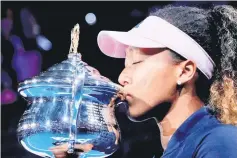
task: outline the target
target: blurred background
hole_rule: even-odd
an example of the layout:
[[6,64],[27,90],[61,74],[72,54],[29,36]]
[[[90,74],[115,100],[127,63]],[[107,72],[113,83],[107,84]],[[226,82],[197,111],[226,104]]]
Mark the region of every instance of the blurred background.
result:
[[[17,92],[18,83],[26,79],[37,75],[41,72],[46,70],[53,65],[61,62],[67,58],[70,45],[70,34],[71,30],[76,23],[80,23],[80,33],[79,50],[82,55],[82,60],[92,66],[99,70],[102,75],[107,77],[116,83],[118,77],[124,66],[124,59],[115,59],[108,57],[101,53],[97,45],[97,36],[100,30],[107,30],[128,31],[146,17],[152,9],[161,7],[168,4],[183,5],[198,5],[204,7],[208,7],[213,4],[227,4],[237,6],[236,2],[221,1],[215,2],[179,2],[171,1],[157,2],[153,1],[149,2],[100,2],[92,1],[84,2],[80,1],[62,2],[49,2],[45,1],[39,2],[24,1],[26,2],[1,1],[1,153],[2,157],[17,158],[37,158],[38,156],[32,154],[27,151],[18,143],[16,130],[18,122],[26,107],[26,102]],[[159,140],[159,133],[155,121],[150,121],[143,123],[132,123],[127,120],[123,120],[122,124],[128,128],[128,133],[124,135],[124,139],[119,150],[110,157],[152,157],[153,154],[159,156],[163,153]]]

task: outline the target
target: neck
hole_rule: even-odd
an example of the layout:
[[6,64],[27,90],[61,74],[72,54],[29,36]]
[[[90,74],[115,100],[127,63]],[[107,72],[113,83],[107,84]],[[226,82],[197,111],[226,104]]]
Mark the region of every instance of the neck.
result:
[[164,150],[166,149],[169,141],[174,133],[189,116],[191,116],[191,115],[202,107],[204,103],[195,95],[191,94],[181,94],[178,98],[174,100],[169,111],[162,121],[158,123],[158,126],[160,130],[161,139],[161,143]]

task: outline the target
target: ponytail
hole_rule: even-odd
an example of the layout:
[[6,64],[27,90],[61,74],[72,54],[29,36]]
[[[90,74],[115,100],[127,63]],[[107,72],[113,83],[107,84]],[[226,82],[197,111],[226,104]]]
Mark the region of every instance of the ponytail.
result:
[[209,102],[212,107],[217,110],[218,114],[218,118],[222,123],[228,124],[237,125],[237,10],[231,6],[223,5],[215,6],[210,13],[214,23],[218,38],[212,40],[217,40],[217,48],[218,46],[221,54],[220,63],[216,63],[217,65],[216,71],[213,84],[211,85],[210,92],[210,97]]

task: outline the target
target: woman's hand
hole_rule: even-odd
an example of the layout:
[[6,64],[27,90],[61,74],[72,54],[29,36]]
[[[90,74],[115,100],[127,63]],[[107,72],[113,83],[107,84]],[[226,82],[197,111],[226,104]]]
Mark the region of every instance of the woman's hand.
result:
[[[69,154],[67,152],[68,148],[68,144],[63,144],[61,145],[55,146],[50,148],[49,150],[52,151],[55,157],[56,158],[65,158],[69,157]],[[74,147],[74,149],[81,151],[79,152],[77,152],[78,157],[77,155],[78,158],[79,158],[79,156],[80,152],[86,152],[90,151],[93,147],[93,145],[91,144],[75,144]]]

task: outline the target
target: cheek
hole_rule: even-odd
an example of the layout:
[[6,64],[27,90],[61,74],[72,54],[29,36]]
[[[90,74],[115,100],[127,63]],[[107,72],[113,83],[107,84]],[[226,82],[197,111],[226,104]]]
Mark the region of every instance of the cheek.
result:
[[163,64],[151,63],[137,68],[134,72],[134,74],[132,80],[134,85],[142,85],[143,89],[152,90],[162,90],[158,88],[167,87],[173,79],[173,72],[172,67],[166,64]]
[[128,86],[128,91],[137,98],[141,99],[140,100],[139,102],[144,104],[150,107],[153,107],[162,102],[169,100],[169,99],[172,94],[174,90],[174,76],[173,69],[170,65],[165,64],[150,63],[145,65],[145,64],[140,66],[135,69],[134,68],[134,72],[132,76],[132,84]]

